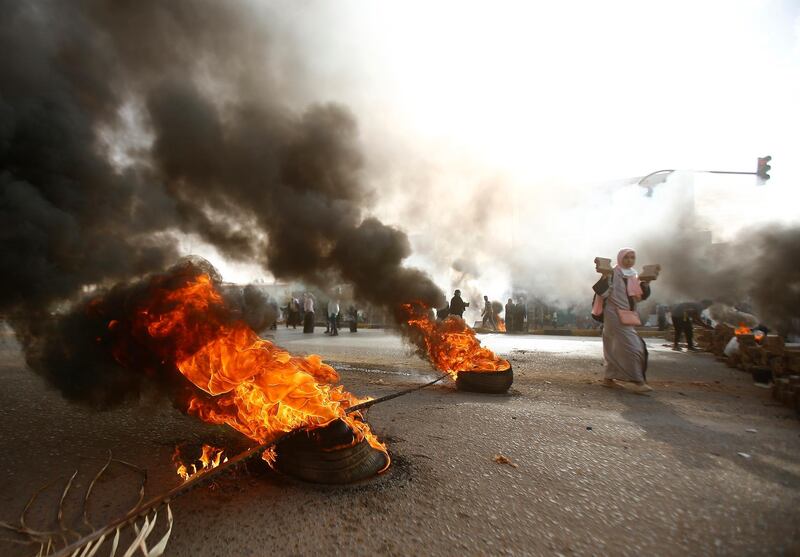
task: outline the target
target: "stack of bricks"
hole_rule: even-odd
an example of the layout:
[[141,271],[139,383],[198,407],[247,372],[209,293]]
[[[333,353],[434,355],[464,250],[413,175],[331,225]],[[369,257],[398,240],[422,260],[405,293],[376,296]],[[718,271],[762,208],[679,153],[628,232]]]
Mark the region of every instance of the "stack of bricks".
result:
[[730,340],[734,335],[734,329],[727,325],[721,324],[716,326],[712,335],[709,349],[713,354],[719,358],[724,358],[724,350]]
[[698,347],[703,349],[707,351],[712,351],[713,340],[713,336],[715,332],[707,329],[701,328],[703,329],[694,329],[694,336],[695,342]]
[[[716,351],[712,348],[714,341],[715,331],[711,331],[707,329],[698,327],[693,327],[693,335],[696,346],[705,350],[714,352]],[[664,332],[664,337],[667,342],[674,343],[675,337],[675,330],[671,328]],[[719,352],[721,355],[724,348],[724,344]],[[685,343],[685,338],[682,339]]]
[[739,343],[739,356],[740,360],[739,365],[740,369],[747,372],[752,372],[754,367],[759,366],[763,358],[763,351],[754,334],[749,333],[737,335]]
[[756,382],[768,382],[771,377],[773,383],[773,397],[782,403],[793,408],[800,414],[800,347],[786,347],[783,338],[777,335],[768,335],[759,342],[753,334],[741,334],[737,336],[739,347],[738,353],[729,358],[724,355],[725,347],[735,335],[735,328],[721,324],[706,335],[698,335],[698,345],[729,365],[751,374]]
[[791,347],[784,347],[781,355],[770,360],[771,367],[773,375],[773,397],[778,401],[788,406],[793,407],[800,415],[800,348]]

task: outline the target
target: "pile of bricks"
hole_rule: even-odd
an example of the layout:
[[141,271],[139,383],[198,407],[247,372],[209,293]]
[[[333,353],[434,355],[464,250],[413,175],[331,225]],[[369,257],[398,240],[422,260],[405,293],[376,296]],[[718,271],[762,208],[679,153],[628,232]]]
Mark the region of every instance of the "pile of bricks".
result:
[[695,328],[694,332],[698,347],[699,347],[714,354],[719,360],[727,361],[724,352],[725,348],[730,340],[735,334],[735,328],[722,324],[716,326],[714,330],[702,329]]
[[708,330],[696,331],[698,346],[712,353],[720,360],[730,366],[752,374],[754,381],[767,383],[772,379],[773,397],[782,403],[795,409],[800,415],[800,347],[786,346],[782,337],[775,335],[768,335],[759,341],[754,334],[738,334],[739,352],[731,357],[725,356],[724,349],[735,335],[735,328],[721,324],[712,331]]
[[790,348],[786,346],[782,358],[774,360],[772,369],[773,375],[773,397],[780,402],[794,408],[800,414],[800,348],[794,347]]

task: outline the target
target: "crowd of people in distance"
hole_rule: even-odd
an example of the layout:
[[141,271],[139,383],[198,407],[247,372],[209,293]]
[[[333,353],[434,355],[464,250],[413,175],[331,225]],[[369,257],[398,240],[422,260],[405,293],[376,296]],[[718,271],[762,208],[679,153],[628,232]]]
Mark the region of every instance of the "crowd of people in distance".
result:
[[[312,334],[315,328],[318,304],[314,295],[310,292],[304,292],[301,299],[293,295],[284,308],[286,328],[297,329],[298,325],[302,326],[303,333]],[[338,292],[330,298],[325,306],[325,319],[326,329],[324,333],[333,336],[338,336],[343,319],[348,319],[350,332],[357,332],[359,315],[357,308],[351,304],[347,309],[346,315],[342,314],[340,297]]]
[[[516,303],[510,297],[504,309],[501,303],[490,301],[488,296],[484,295],[484,305],[481,315],[481,327],[490,331],[527,332],[527,306],[523,299],[518,299]],[[438,319],[444,319],[450,316],[454,316],[463,319],[463,314],[471,303],[463,301],[461,290],[456,288],[450,301],[442,308],[437,309],[436,314]],[[504,319],[499,316],[504,312]]]
[[[674,350],[681,351],[680,344],[684,338],[690,351],[697,350],[693,342],[693,326],[697,325],[707,328],[711,328],[704,312],[712,303],[711,299],[698,302],[683,302],[673,305],[658,305],[656,311],[659,330],[666,330],[670,323],[675,331]],[[499,331],[504,329],[499,325],[504,324],[505,333],[523,333],[529,331],[527,302],[520,296],[515,303],[514,298],[508,298],[504,307],[498,302],[493,302],[485,295],[483,301],[480,328],[490,331]],[[310,292],[304,292],[301,297],[293,295],[282,309],[286,328],[301,326],[304,333],[313,333],[317,318],[318,304],[315,296]],[[345,319],[351,332],[357,332],[359,313],[355,305],[350,305],[345,312],[342,311],[340,299],[336,296],[332,296],[325,306],[325,334],[337,336]],[[449,303],[443,308],[436,311],[437,318],[444,319],[450,315],[463,319],[464,313],[470,306],[470,302],[465,302],[460,289],[456,289]],[[579,329],[602,328],[602,323],[588,315],[575,317],[575,326]],[[552,317],[548,314],[547,324],[556,324],[557,313],[553,312]]]
[[524,300],[520,299],[515,303],[512,298],[508,298],[505,308],[505,324],[507,332],[527,332],[527,305]]
[[[312,292],[305,292],[300,296],[294,295],[289,298],[282,310],[286,328],[295,328],[302,327],[304,333],[313,333],[320,307],[324,305],[326,334],[338,336],[343,321],[348,325],[351,332],[358,332],[359,312],[353,304],[343,311],[339,297],[334,295],[325,304],[319,303]],[[553,311],[544,315],[535,323],[528,321],[528,307],[524,298],[518,296],[516,303],[511,296],[503,307],[499,302],[493,302],[485,294],[481,314],[480,328],[489,331],[504,331],[510,333],[527,333],[530,327],[557,326],[557,312]],[[675,349],[680,351],[679,344],[684,337],[690,350],[695,350],[693,343],[692,325],[708,326],[702,311],[711,305],[710,299],[699,302],[682,302],[671,307],[659,305],[657,309],[659,330],[667,329],[669,319],[676,332]],[[470,303],[463,300],[461,289],[456,289],[448,304],[436,311],[437,318],[444,319],[450,315],[463,319],[465,311],[470,307]],[[577,329],[595,329],[603,326],[588,314],[574,317]]]
[[[650,281],[654,278],[651,274],[641,279],[635,268],[636,252],[628,247],[618,252],[616,267],[598,266],[596,271],[602,275],[592,288],[594,292],[591,311],[576,316],[569,308],[565,313],[564,324],[571,324],[580,329],[601,329],[605,366],[604,387],[621,388],[641,394],[653,390],[647,382],[648,353],[647,346],[637,329],[643,325],[637,306],[651,295]],[[475,323],[475,328],[484,332],[526,333],[531,328],[560,326],[558,310],[538,303],[532,304],[530,320],[527,300],[521,296],[508,298],[504,306],[484,295],[480,321]],[[681,351],[681,340],[685,339],[688,351],[695,351],[693,332],[694,325],[712,330],[714,322],[707,311],[712,305],[712,300],[684,302],[671,305],[659,304],[655,306],[655,322],[649,322],[664,331],[671,324],[675,331],[673,350]],[[301,325],[304,333],[313,333],[318,306],[325,312],[326,335],[338,336],[343,314],[338,289],[325,304],[319,303],[311,292],[304,292],[301,299],[292,295],[285,308],[286,326],[296,328]],[[456,289],[448,303],[435,311],[436,318],[442,320],[452,318],[462,319],[471,304],[463,299],[461,289]],[[360,313],[352,304],[346,314],[352,332],[356,332]]]

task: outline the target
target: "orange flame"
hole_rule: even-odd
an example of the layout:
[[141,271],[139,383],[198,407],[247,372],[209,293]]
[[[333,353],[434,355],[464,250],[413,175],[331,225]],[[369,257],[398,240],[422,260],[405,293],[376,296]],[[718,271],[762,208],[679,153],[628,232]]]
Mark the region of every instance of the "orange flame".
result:
[[177,447],[173,455],[173,460],[176,465],[176,473],[185,481],[198,474],[217,467],[222,463],[227,462],[229,458],[223,456],[224,450],[205,444],[202,447],[202,453],[197,462],[186,465],[181,459],[180,451]]
[[[389,462],[385,445],[378,440],[357,412],[347,415],[346,408],[364,401],[346,392],[341,385],[333,385],[339,378],[335,370],[321,361],[320,356],[296,357],[261,338],[242,321],[230,323],[223,317],[225,304],[208,275],[200,275],[184,286],[171,290],[158,290],[145,308],[139,310],[135,326],[154,339],[161,339],[180,372],[206,395],[193,395],[189,402],[188,411],[209,423],[226,424],[259,443],[267,443],[283,433],[301,427],[322,427],[337,419],[342,419],[350,426],[358,440],[366,439],[372,447],[387,454],[387,469]],[[187,467],[182,472],[191,475]]]
[[765,336],[763,331],[759,330],[754,331],[746,326],[742,321],[739,325],[734,332],[736,336],[753,334],[754,338],[757,342],[761,342]]
[[277,459],[277,453],[274,447],[272,446],[266,448],[263,452],[261,457],[263,461],[273,469],[275,463]]
[[498,317],[496,317],[497,327],[497,331],[500,332],[505,332],[507,331],[506,327],[505,322],[502,318]]
[[401,305],[412,340],[416,341],[436,369],[449,373],[454,380],[460,371],[481,371],[490,372],[507,370],[510,366],[508,361],[498,357],[490,350],[482,346],[475,333],[461,318],[451,316],[441,321],[431,320],[430,309],[423,303],[415,303]]

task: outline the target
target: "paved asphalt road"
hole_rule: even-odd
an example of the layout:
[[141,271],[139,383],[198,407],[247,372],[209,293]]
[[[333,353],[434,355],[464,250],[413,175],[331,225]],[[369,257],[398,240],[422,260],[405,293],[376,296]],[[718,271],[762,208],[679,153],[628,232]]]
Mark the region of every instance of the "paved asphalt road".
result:
[[[175,521],[167,555],[606,555],[799,555],[800,545],[800,423],[791,411],[773,403],[767,390],[753,386],[746,375],[716,362],[709,354],[672,353],[657,339],[648,340],[651,356],[650,381],[657,391],[647,397],[601,388],[602,367],[600,339],[486,335],[484,342],[513,362],[516,382],[507,396],[458,393],[450,382],[373,407],[367,416],[374,429],[389,445],[394,465],[378,479],[354,486],[328,487],[309,485],[254,467],[192,491],[172,503]],[[76,488],[85,488],[109,451],[148,470],[148,493],[155,494],[179,483],[170,460],[175,445],[186,442],[243,447],[238,435],[180,414],[158,394],[119,409],[98,413],[68,404],[26,368],[15,340],[6,328],[0,336],[0,520],[15,521],[31,495],[49,479],[62,482],[44,491],[27,512],[30,525],[43,528],[54,523],[56,503],[67,477],[77,468]],[[378,396],[426,381],[436,376],[393,335],[368,330],[331,339],[318,332],[314,336],[279,329],[275,341],[296,353],[318,353],[340,370],[344,385],[356,394]],[[140,477],[129,469],[115,465],[98,483],[90,518],[98,523],[135,501]],[[37,549],[0,542],[1,555],[33,555]],[[78,489],[67,500],[65,522],[78,521]],[[493,461],[497,454],[506,456],[517,468]]]

